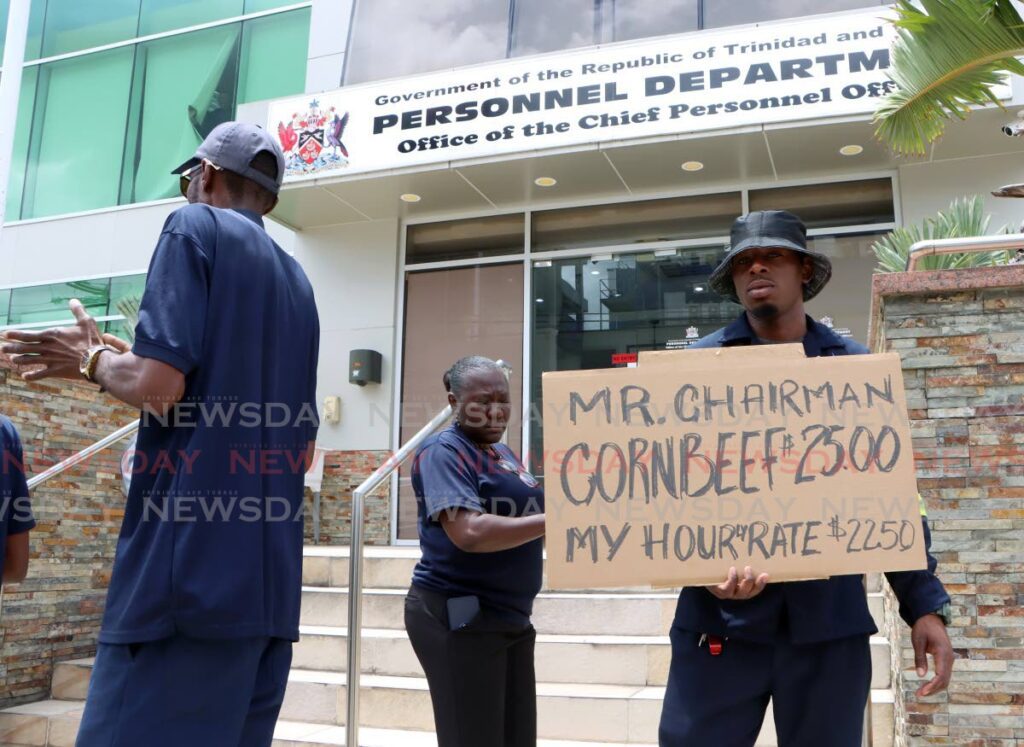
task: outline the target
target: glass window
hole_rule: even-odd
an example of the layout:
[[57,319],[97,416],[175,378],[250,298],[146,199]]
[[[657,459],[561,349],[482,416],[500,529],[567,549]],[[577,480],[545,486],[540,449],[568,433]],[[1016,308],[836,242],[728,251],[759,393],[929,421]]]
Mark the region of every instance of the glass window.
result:
[[523,56],[567,49],[594,44],[602,38],[601,24],[602,14],[595,13],[595,0],[564,0],[554,3],[549,0],[515,0],[512,36],[512,56]]
[[20,219],[25,180],[33,113],[35,102],[38,67],[25,67],[23,73],[23,78],[16,123],[9,182],[8,187],[6,220],[10,221]]
[[141,15],[139,25],[139,35],[143,36],[197,25],[242,15],[244,11],[244,0],[142,0]]
[[613,0],[605,10],[606,23],[609,21],[614,34],[609,38],[606,33],[605,39],[611,41],[620,41],[693,31],[698,29],[699,13],[699,0]]
[[474,258],[523,253],[525,246],[524,216],[519,214],[415,225],[408,229],[406,248],[406,264]]
[[611,368],[613,354],[686,347],[697,339],[735,320],[739,308],[711,291],[706,282],[722,256],[721,246],[680,250],[668,257],[646,252],[595,261],[585,257],[535,263],[533,268],[532,363],[532,403],[530,414],[532,468],[537,475],[542,471],[542,373],[552,371]]
[[535,212],[532,216],[532,251],[545,251],[578,247],[595,247],[631,243],[727,236],[733,221],[742,211],[740,192],[611,204]]
[[130,311],[134,304],[134,310],[137,314],[138,304],[143,294],[145,287],[146,273],[133,275],[110,278],[110,292],[109,307],[107,311],[107,315],[129,315],[125,310],[126,304]]
[[245,22],[243,29],[241,63],[238,88],[238,104],[296,94],[304,91],[307,64],[311,9],[306,9],[269,16]]
[[104,316],[107,311],[109,292],[109,279],[105,279],[80,281],[12,289],[9,320],[10,325],[40,322],[69,320],[73,317],[67,305],[72,298],[78,298],[92,316]]
[[833,277],[826,289],[819,295],[807,303],[807,313],[819,320],[832,325],[837,334],[852,337],[862,343],[867,341],[871,302],[872,278],[877,259],[871,248],[872,244],[884,234],[863,234],[859,235],[819,236],[809,240],[809,247],[830,257],[833,268]]
[[891,223],[895,221],[892,186],[892,181],[887,178],[753,190],[749,194],[749,210],[787,210],[799,216],[809,228],[821,228]]
[[120,177],[121,156],[124,146],[124,124],[127,118],[134,48],[128,47],[61,61],[40,67],[38,87],[25,184],[22,218],[30,218],[93,209],[116,204]]
[[345,80],[347,84],[376,80],[500,59],[506,57],[508,34],[508,0],[437,0],[428,3],[410,2],[406,0],[357,0],[346,64]]
[[216,125],[233,117],[238,64],[238,44],[241,23],[165,38],[138,45],[132,106],[125,149],[125,183],[121,193],[121,203],[131,203],[178,196],[178,180],[169,172],[194,153],[197,146]]
[[137,32],[139,15],[139,0],[47,0],[43,33],[42,56],[47,57],[90,48],[134,38]]
[[10,301],[11,291],[9,290],[0,290],[0,325],[6,325],[8,322],[8,314]]
[[103,333],[111,334],[119,338],[130,342],[134,342],[134,325],[125,320],[118,320],[105,322],[98,325]]
[[[45,0],[32,0],[31,5],[28,32],[26,42],[25,60],[37,59],[40,55],[43,20],[44,20],[46,4]],[[0,0],[0,60],[5,48],[7,22],[10,0]]]
[[805,16],[881,5],[880,0],[741,0],[703,0],[703,16],[704,28],[712,28]]

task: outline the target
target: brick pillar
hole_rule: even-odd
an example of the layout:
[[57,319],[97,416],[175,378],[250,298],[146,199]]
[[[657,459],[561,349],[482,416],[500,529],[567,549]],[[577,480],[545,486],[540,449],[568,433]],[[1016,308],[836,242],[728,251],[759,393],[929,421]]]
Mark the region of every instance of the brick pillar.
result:
[[919,684],[913,670],[913,655],[906,626],[898,623],[893,603],[888,605],[889,633],[893,646],[898,744],[1003,747],[1024,744],[1024,440],[1024,266],[904,273],[874,276],[871,344],[875,351],[897,351],[901,356],[915,449],[919,489],[926,500],[940,576],[952,597],[953,623],[949,632],[958,657],[948,693],[919,702],[914,693]]

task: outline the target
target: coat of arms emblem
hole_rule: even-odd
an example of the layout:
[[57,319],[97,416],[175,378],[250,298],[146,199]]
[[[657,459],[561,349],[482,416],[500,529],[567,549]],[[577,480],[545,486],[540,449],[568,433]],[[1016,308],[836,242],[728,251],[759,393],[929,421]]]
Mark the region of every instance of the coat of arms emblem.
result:
[[278,121],[278,135],[286,160],[286,176],[303,175],[346,167],[349,162],[349,153],[342,140],[349,118],[349,112],[340,115],[333,106],[324,111],[317,99],[312,99],[306,112],[293,114],[289,122]]

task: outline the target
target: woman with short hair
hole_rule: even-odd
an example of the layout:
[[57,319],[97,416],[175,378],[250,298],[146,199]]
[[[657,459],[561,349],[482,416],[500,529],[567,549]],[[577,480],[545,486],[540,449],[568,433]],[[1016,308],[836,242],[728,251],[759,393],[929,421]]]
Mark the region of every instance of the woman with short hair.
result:
[[535,630],[530,622],[531,608],[542,582],[543,491],[513,452],[501,442],[511,413],[508,381],[502,369],[491,359],[473,355],[457,361],[443,377],[454,416],[451,426],[429,438],[416,454],[411,478],[417,501],[419,534],[422,552],[405,605],[405,623],[413,648],[426,674],[432,699],[439,747],[534,747],[536,741]]

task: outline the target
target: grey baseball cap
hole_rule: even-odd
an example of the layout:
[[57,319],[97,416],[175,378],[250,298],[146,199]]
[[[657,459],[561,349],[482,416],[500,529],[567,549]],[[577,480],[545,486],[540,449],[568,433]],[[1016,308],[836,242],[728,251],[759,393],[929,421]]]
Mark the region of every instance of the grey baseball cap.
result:
[[[170,173],[183,174],[196,166],[205,158],[216,166],[230,171],[249,179],[277,195],[282,184],[285,170],[285,162],[282,150],[274,138],[264,129],[256,125],[244,122],[225,122],[215,127],[200,145],[193,156]],[[277,160],[277,179],[272,179],[250,165],[260,151],[269,151]]]

